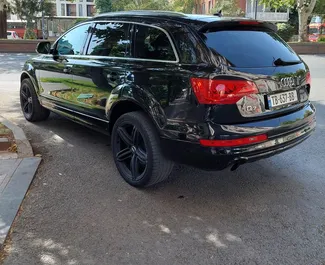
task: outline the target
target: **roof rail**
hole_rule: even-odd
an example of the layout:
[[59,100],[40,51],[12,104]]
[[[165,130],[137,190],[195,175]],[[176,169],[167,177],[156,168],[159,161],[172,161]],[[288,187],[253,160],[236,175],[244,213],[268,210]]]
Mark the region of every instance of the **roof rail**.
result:
[[125,16],[132,15],[139,15],[150,16],[154,15],[169,16],[174,16],[181,17],[186,16],[184,13],[172,11],[156,10],[130,10],[132,11],[128,11],[110,12],[102,13],[96,16],[96,17],[107,16],[120,16],[127,15]]

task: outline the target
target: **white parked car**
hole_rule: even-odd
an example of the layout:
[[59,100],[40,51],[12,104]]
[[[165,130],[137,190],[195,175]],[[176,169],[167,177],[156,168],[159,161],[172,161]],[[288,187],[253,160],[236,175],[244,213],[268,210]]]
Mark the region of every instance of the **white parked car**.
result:
[[7,31],[7,39],[20,39],[20,38],[16,32],[14,31]]

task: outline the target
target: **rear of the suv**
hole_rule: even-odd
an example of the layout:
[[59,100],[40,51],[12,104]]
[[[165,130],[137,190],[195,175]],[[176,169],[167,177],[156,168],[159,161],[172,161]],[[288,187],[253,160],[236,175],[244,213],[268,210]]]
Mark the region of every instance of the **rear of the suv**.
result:
[[204,118],[192,128],[198,127],[196,138],[192,143],[181,141],[172,143],[169,154],[174,157],[190,164],[209,169],[221,169],[230,166],[235,170],[239,165],[273,155],[296,145],[308,137],[315,128],[315,110],[313,106],[308,100],[311,82],[309,69],[297,54],[276,34],[272,24],[247,20],[225,20],[205,24],[200,28],[193,29],[193,34],[198,35],[206,49],[206,53],[210,60],[211,67],[194,73],[190,79],[193,93],[196,99],[196,104],[197,111],[202,111]]

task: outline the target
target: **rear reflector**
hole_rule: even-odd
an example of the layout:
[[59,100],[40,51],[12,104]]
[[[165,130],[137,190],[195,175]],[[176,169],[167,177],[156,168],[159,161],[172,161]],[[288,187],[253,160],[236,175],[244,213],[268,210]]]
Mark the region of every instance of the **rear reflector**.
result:
[[306,77],[306,83],[310,85],[311,85],[311,77],[310,72],[307,72]]
[[192,87],[197,98],[199,103],[204,104],[234,104],[240,99],[245,96],[258,93],[258,90],[254,82],[245,80],[221,80],[217,79],[215,80],[200,78],[191,78]]
[[262,142],[267,140],[268,138],[266,134],[262,134],[262,135],[253,136],[249,137],[235,139],[227,140],[208,140],[202,139],[201,138],[200,143],[202,146],[211,147],[227,147],[240,146],[252,144]]

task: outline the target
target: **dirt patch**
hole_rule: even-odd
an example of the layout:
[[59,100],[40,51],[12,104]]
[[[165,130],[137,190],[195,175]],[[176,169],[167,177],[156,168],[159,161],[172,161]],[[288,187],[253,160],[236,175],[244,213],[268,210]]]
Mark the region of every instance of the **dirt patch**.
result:
[[4,125],[1,122],[0,124],[0,152],[16,152],[17,150],[17,145],[16,147],[14,136],[12,131]]

